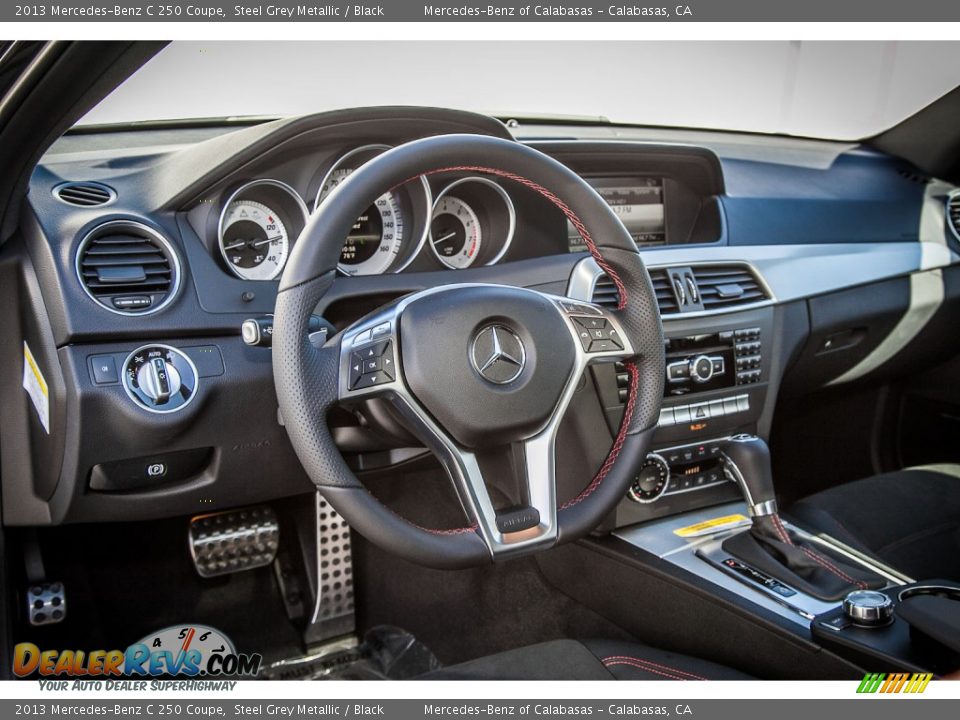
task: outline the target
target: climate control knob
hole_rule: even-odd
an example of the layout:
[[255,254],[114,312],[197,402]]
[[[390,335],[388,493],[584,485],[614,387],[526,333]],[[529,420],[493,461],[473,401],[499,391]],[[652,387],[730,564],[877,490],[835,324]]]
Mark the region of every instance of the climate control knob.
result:
[[166,345],[154,344],[141,347],[131,353],[124,362],[122,380],[127,394],[137,405],[151,412],[168,413],[183,409],[195,396],[198,384],[198,372],[192,360],[182,351]]
[[709,381],[714,376],[714,367],[713,360],[709,357],[704,355],[700,355],[689,360],[689,373],[692,379],[698,383],[704,383]]
[[663,457],[655,453],[649,453],[636,477],[628,490],[628,496],[633,500],[639,503],[652,503],[661,497],[666,490],[670,477],[670,467]]

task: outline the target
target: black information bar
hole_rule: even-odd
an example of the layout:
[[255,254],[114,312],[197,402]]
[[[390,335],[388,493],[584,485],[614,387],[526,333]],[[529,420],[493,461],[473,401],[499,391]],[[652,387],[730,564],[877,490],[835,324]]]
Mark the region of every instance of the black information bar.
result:
[[129,0],[75,0],[24,2],[0,0],[0,21],[5,22],[354,22],[584,22],[943,22],[960,21],[960,3],[955,0],[813,0],[778,2],[767,0],[673,0],[659,4],[612,2],[608,0],[555,0],[543,3],[505,0],[383,0],[379,3],[350,3],[272,2],[207,0],[195,3]]

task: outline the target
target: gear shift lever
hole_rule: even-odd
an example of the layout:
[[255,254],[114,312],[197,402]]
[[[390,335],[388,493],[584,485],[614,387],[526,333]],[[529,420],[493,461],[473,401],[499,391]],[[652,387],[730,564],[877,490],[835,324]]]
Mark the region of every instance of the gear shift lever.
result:
[[727,462],[726,469],[736,481],[744,496],[751,517],[755,518],[777,514],[769,447],[760,437],[742,434],[732,437],[723,450],[723,454]]
[[723,448],[726,472],[739,484],[753,522],[750,530],[725,540],[722,547],[734,557],[788,586],[824,600],[838,600],[852,590],[882,587],[886,581],[862,568],[848,564],[847,558],[831,556],[822,548],[809,543],[787,528],[778,515],[769,450],[763,439],[750,435],[736,435]]

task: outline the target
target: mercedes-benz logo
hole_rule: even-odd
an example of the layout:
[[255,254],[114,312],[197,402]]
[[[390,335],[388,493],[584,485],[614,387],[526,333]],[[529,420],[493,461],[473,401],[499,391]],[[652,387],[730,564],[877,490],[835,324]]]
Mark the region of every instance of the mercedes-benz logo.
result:
[[483,378],[494,384],[507,384],[518,378],[524,368],[526,359],[524,346],[518,335],[504,325],[489,325],[481,330],[474,339],[471,351],[471,359],[475,368]]

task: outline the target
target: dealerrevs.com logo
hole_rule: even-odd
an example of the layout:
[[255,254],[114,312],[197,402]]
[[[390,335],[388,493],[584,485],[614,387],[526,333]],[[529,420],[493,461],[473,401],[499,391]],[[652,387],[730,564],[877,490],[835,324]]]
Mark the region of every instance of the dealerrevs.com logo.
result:
[[150,677],[172,676],[199,677],[252,677],[258,674],[263,657],[259,654],[238,654],[231,640],[214,628],[202,625],[170,626],[150,635],[122,650],[43,650],[31,643],[20,643],[14,647],[14,675],[23,678],[35,675],[45,678]]

